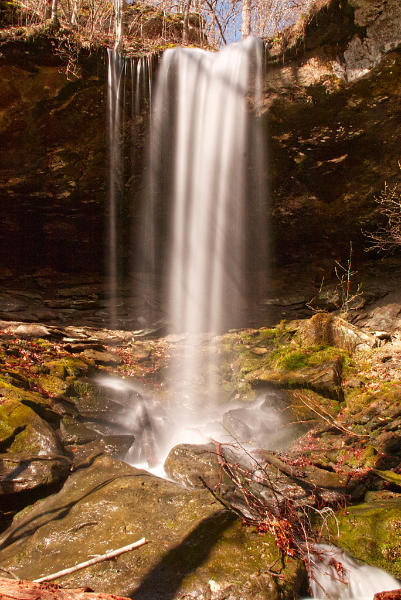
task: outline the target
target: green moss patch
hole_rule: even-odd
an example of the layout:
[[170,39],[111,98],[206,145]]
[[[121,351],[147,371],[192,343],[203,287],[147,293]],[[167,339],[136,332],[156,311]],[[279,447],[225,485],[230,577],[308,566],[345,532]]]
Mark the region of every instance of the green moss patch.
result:
[[397,578],[401,579],[401,495],[390,497],[385,493],[370,493],[368,503],[348,507],[346,511],[341,512],[336,515],[340,534],[337,539],[336,532],[336,524],[333,519],[330,524],[333,543],[339,545],[361,561],[374,565],[387,571]]

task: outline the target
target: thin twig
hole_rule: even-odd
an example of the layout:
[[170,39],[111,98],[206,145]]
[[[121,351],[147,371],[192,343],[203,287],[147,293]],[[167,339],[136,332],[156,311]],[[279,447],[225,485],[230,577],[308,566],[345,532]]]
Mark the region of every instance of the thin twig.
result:
[[144,538],[128,545],[94,558],[78,564],[74,566],[40,578],[33,580],[34,582],[39,583],[46,581],[51,581],[85,568],[106,560],[117,557],[122,554],[147,544],[149,542]]

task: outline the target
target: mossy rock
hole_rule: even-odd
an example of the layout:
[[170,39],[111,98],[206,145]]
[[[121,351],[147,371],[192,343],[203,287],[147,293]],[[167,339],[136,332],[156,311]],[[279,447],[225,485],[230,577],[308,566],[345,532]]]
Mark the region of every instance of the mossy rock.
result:
[[43,374],[39,376],[38,380],[40,385],[47,393],[55,395],[61,395],[67,390],[68,386],[71,381],[88,373],[90,366],[86,361],[73,357],[69,357],[56,360],[48,361],[44,363],[41,370]]
[[0,466],[0,494],[13,494],[53,484],[65,476],[68,469],[68,460],[63,460],[61,446],[54,432],[48,424],[44,421],[32,410],[17,400],[9,398],[3,400],[0,406],[0,441],[1,445]]
[[[246,377],[246,381],[257,387],[265,386],[267,384],[273,384],[280,388],[288,389],[297,388],[304,388],[313,390],[327,397],[337,400],[343,400],[343,395],[341,384],[341,360],[336,360],[316,365],[293,369],[286,370],[285,368],[271,369],[263,367],[253,372],[249,373]],[[297,366],[299,366],[300,357],[296,356]],[[294,366],[291,358],[290,366]]]
[[287,389],[296,388],[309,388],[325,396],[339,400],[344,399],[341,387],[342,371],[349,361],[349,354],[339,348],[322,344],[303,346],[297,336],[302,323],[298,321],[281,323],[274,329],[247,330],[223,336],[220,341],[220,375],[227,390],[251,398],[251,389],[271,384]]
[[311,427],[319,422],[324,422],[328,417],[335,417],[340,412],[341,404],[338,399],[323,396],[312,390],[308,389],[299,389],[295,390],[288,390],[289,405],[292,413],[296,419],[302,422],[307,422]]
[[[70,476],[61,491],[25,511],[3,535],[0,542],[10,544],[0,551],[0,564],[19,577],[34,579],[87,559],[88,555],[97,554],[123,546],[144,536],[150,542],[137,551],[124,554],[112,561],[103,562],[60,579],[60,583],[69,587],[90,587],[95,590],[126,595],[143,600],[179,599],[187,595],[204,600],[211,597],[211,589],[233,600],[265,600],[292,599],[305,586],[305,569],[300,561],[288,559],[284,563],[272,537],[258,534],[245,527],[230,513],[225,511],[206,490],[186,490],[178,485],[104,456],[96,459],[92,465],[78,470]],[[268,570],[279,564],[280,578],[271,577]]]
[[[349,507],[344,511],[336,513],[336,523],[333,518],[330,522],[330,529],[334,543],[350,553],[359,560],[386,570],[396,578],[401,579],[401,495],[392,494],[387,492],[372,492],[367,495],[367,502]],[[337,522],[339,529],[339,536],[337,538]]]
[[10,399],[20,402],[34,411],[42,418],[53,424],[58,424],[60,415],[63,411],[62,407],[58,405],[52,399],[37,392],[18,387],[9,383],[1,374],[0,379],[0,393],[3,399]]
[[93,380],[83,378],[71,381],[66,390],[66,395],[71,401],[80,415],[86,418],[91,419],[100,417],[117,415],[121,410],[121,405],[113,400],[113,391],[105,388],[99,385]]

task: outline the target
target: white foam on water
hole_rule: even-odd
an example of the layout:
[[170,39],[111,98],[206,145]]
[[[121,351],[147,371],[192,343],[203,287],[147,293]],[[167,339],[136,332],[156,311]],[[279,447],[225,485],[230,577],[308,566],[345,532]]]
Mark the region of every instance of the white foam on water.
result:
[[331,545],[320,544],[315,546],[315,551],[312,556],[313,565],[311,583],[312,597],[316,599],[325,600],[373,600],[374,595],[379,592],[395,590],[400,588],[400,582],[386,572],[379,568],[359,563],[343,551]]

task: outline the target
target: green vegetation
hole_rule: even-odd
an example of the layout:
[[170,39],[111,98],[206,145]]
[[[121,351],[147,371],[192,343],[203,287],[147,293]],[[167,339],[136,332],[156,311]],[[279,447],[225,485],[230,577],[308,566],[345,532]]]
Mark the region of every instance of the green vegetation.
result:
[[401,579],[401,501],[400,496],[396,497],[387,492],[372,492],[367,495],[367,502],[353,506],[348,507],[346,511],[338,512],[336,516],[339,528],[339,537],[337,537],[337,524],[334,519],[330,520],[330,528],[333,542],[349,552],[358,559],[386,570],[396,578]]

